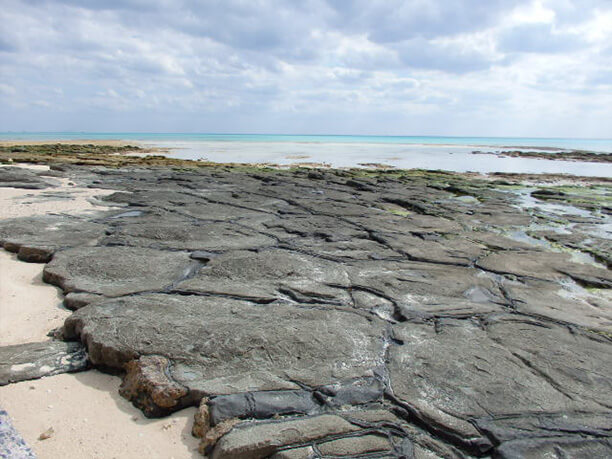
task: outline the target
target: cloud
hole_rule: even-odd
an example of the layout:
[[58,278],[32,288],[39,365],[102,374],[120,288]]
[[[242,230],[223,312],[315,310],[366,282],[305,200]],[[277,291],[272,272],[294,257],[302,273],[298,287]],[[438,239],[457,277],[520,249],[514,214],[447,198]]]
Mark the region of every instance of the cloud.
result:
[[417,0],[392,0],[382,1],[360,0],[349,2],[341,0],[329,0],[328,3],[333,6],[336,12],[334,24],[341,29],[355,31],[366,32],[374,42],[385,43],[407,40],[417,37],[432,38],[474,31],[492,25],[512,7],[519,4],[521,0],[489,0],[485,2],[478,0],[453,0],[439,1]]
[[537,24],[525,24],[503,30],[498,37],[498,47],[501,52],[559,53],[568,52],[584,48],[584,39],[578,34],[557,31],[549,24],[535,23]]
[[451,73],[461,73],[485,69],[491,66],[494,62],[496,58],[490,55],[485,51],[479,49],[463,40],[446,41],[433,41],[420,38],[416,38],[411,40],[401,42],[395,46],[399,53],[404,64],[412,68],[423,69],[432,69],[439,70]]
[[[4,129],[50,130],[246,131],[345,132],[346,128],[366,133],[413,134],[419,133],[560,135],[594,133],[608,137],[612,111],[609,97],[612,47],[612,6],[608,0],[489,0],[250,0],[111,0],[103,2],[91,0],[4,0],[0,15],[0,122]],[[580,116],[586,106],[599,117]]]

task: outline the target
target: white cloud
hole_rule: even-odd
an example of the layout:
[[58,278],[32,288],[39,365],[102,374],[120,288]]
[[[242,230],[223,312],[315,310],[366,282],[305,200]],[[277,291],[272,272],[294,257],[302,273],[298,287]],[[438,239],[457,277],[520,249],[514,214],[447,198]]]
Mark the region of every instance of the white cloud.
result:
[[394,134],[535,135],[610,135],[612,70],[612,4],[605,0],[489,0],[416,0],[358,1],[310,0],[299,2],[275,0],[208,2],[189,0],[165,1],[4,0],[0,16],[0,121],[4,129],[57,130],[247,131],[342,132],[352,128],[358,132]]
[[535,0],[529,3],[517,6],[511,13],[508,18],[508,20],[512,25],[533,24],[553,24],[556,16],[554,9],[545,7],[542,1]]

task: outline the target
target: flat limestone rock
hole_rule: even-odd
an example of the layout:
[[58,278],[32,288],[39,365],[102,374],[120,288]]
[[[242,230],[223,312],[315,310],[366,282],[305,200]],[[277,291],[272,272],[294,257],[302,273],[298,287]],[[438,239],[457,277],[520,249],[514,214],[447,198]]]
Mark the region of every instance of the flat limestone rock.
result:
[[17,253],[20,260],[24,261],[45,263],[49,261],[57,250],[70,247],[94,245],[104,233],[104,229],[102,225],[77,218],[69,218],[51,215],[46,216],[21,218],[0,221],[0,243],[6,250]]
[[75,342],[47,341],[38,343],[31,343],[0,347],[0,386],[11,383],[64,373],[84,370],[88,367],[86,349],[81,343]]
[[61,182],[50,178],[42,178],[34,171],[28,169],[17,167],[0,167],[0,186],[7,187],[30,189],[42,189],[59,186]]
[[145,248],[119,247],[85,247],[58,251],[43,272],[43,280],[63,289],[65,293],[74,292],[86,292],[111,297],[146,291],[161,291],[188,274],[193,265],[186,253],[162,251]]
[[572,262],[570,254],[553,252],[523,252],[513,251],[495,253],[487,256],[477,262],[478,266],[485,270],[501,274],[508,274],[536,279],[554,281],[562,280],[567,276],[588,287],[612,288],[612,274],[605,268],[591,265]]
[[349,241],[356,238],[363,238],[367,236],[367,232],[357,226],[330,216],[296,216],[295,218],[289,219],[277,219],[263,224],[270,231],[274,231],[280,238],[284,235],[296,235],[302,237],[316,237],[324,240],[328,242],[345,241]]
[[276,452],[283,447],[311,442],[332,435],[344,434],[360,430],[357,426],[350,423],[338,416],[328,415],[321,416],[284,422],[273,422],[257,424],[252,426],[236,427],[219,441],[213,451],[211,458],[216,459],[243,457],[261,458],[266,457]]
[[[420,317],[451,316],[469,316],[480,313],[500,312],[506,300],[499,288],[499,284],[493,277],[474,269],[428,263],[387,261],[370,261],[349,264],[348,269],[353,297],[356,307],[371,308],[381,303],[381,298],[395,303],[400,315],[409,320]],[[368,296],[359,293],[366,292]]]
[[502,443],[517,440],[558,437],[612,437],[612,413],[597,413],[593,414],[576,412],[578,413],[531,414],[481,418],[473,420],[479,429],[497,442]]
[[92,364],[118,368],[143,355],[162,355],[169,359],[169,373],[175,382],[187,388],[196,400],[212,393],[217,395],[262,390],[300,389],[298,383],[312,387],[371,375],[383,363],[384,345],[384,323],[375,319],[368,319],[353,313],[325,308],[298,307],[280,304],[259,305],[248,302],[217,297],[187,296],[154,294],[120,298],[92,304],[80,309],[67,319],[64,329],[65,336],[86,342]]
[[564,233],[560,234],[552,231],[540,231],[534,232],[535,237],[545,238],[547,240],[576,250],[580,250],[594,255],[609,267],[612,267],[612,233],[607,226],[601,225],[576,225],[572,228],[572,232],[568,234]]
[[612,446],[612,441],[608,438],[591,438],[569,437],[565,438],[554,437],[548,438],[522,440],[515,440],[504,443],[497,448],[497,457],[504,459],[536,458],[549,457],[555,457],[582,458],[593,457],[609,457]]
[[149,247],[160,249],[199,250],[219,251],[234,250],[268,247],[277,243],[274,239],[245,228],[223,222],[196,223],[186,220],[160,219],[156,216],[145,223],[140,220],[136,223],[126,222],[122,225],[115,228],[110,236],[104,239],[104,244]]
[[389,453],[394,449],[388,438],[382,436],[374,435],[365,435],[363,436],[342,438],[337,440],[333,440],[329,442],[322,443],[317,447],[324,455],[341,456],[348,456],[360,454],[377,453]]
[[481,324],[476,321],[442,320],[437,325],[405,323],[394,326],[395,335],[403,344],[391,347],[390,377],[392,390],[410,412],[448,435],[454,436],[468,447],[478,449],[478,445],[487,440],[468,420],[488,416],[509,416],[529,412],[536,406],[541,413],[571,413],[581,411],[604,412],[611,407],[606,393],[612,381],[612,374],[605,369],[611,368],[612,358],[606,342],[581,334],[573,334],[565,327],[502,315],[489,323]]
[[427,240],[418,236],[402,234],[393,235],[389,234],[382,234],[377,237],[392,249],[404,254],[411,260],[444,264],[453,265],[469,266],[479,257],[485,253],[485,247],[482,245],[462,237],[452,236],[439,240]]
[[552,321],[578,325],[586,328],[607,331],[612,331],[612,294],[609,290],[602,292],[596,296],[586,289],[572,283],[560,284],[536,280],[527,280],[523,282],[513,282],[504,280],[503,287],[508,298],[519,312],[547,318]]
[[[288,296],[300,302],[349,302],[348,294],[341,289],[348,287],[348,275],[341,264],[286,250],[271,249],[258,252],[236,251],[213,258],[196,276],[177,285],[177,290],[208,293],[239,297],[264,302],[268,302]],[[341,286],[333,289],[330,284]]]

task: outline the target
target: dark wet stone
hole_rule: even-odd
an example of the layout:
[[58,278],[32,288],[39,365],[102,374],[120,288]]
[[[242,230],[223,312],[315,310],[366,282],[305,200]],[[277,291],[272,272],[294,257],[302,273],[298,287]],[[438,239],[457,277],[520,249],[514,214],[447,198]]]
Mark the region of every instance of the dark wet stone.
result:
[[213,426],[227,419],[238,418],[268,419],[278,415],[299,414],[307,414],[315,412],[320,406],[314,401],[312,392],[301,390],[299,391],[271,391],[234,394],[214,397],[208,401],[211,425]]
[[319,388],[318,391],[327,405],[337,407],[360,405],[378,401],[382,401],[384,388],[382,380],[374,378],[362,379],[350,382],[340,382]]
[[22,344],[0,347],[0,386],[16,382],[50,376],[63,373],[81,371],[86,369],[88,365],[85,347],[81,343],[75,342],[47,341],[43,342]]

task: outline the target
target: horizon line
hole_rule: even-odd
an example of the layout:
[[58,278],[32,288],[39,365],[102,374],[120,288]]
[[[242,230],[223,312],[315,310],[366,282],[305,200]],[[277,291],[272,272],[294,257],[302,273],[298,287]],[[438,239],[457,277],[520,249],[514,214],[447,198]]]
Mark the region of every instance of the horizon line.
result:
[[145,131],[0,131],[0,135],[22,134],[45,134],[49,135],[58,134],[71,134],[120,135],[124,134],[153,135],[208,135],[212,136],[216,135],[221,136],[287,136],[334,137],[375,137],[398,138],[443,138],[466,139],[530,139],[553,140],[597,140],[612,141],[612,138],[596,137],[557,137],[535,136],[500,136],[464,135],[416,135],[412,134],[408,135],[388,134],[323,134],[285,133],[281,134],[277,133],[242,133],[220,132],[167,132]]

